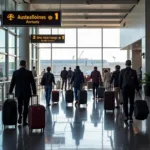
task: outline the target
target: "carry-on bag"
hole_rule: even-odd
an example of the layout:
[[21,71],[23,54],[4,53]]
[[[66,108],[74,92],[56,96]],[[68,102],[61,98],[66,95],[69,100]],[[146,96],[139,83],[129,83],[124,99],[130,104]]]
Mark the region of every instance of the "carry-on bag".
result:
[[[4,126],[11,125],[15,125],[16,127],[17,123],[18,112],[17,109],[17,102],[14,98],[14,94],[7,94],[7,100],[3,103],[2,112],[2,121]],[[12,97],[12,98],[10,97],[11,95]]]
[[[32,131],[32,129],[39,129],[43,130],[44,133],[45,125],[45,107],[42,105],[38,104],[38,99],[38,95],[34,96],[32,96],[31,99],[31,106],[29,108],[29,117],[28,115],[29,123],[29,129],[31,133]],[[32,106],[33,97],[36,97],[37,101],[37,104],[33,105]]]
[[85,90],[80,90],[78,94],[78,104],[80,107],[80,104],[84,104],[87,105],[87,91]]
[[92,89],[92,82],[90,81],[88,82],[87,83],[87,89],[90,90]]
[[73,90],[67,90],[65,94],[66,104],[69,103],[73,103],[74,99]]
[[100,99],[104,98],[104,94],[105,88],[104,87],[100,87],[97,89],[98,97],[98,98],[102,98]]
[[115,103],[115,92],[110,90],[106,91],[104,93],[104,109],[106,113],[106,110],[113,110],[114,113]]
[[135,119],[139,120],[143,120],[147,119],[149,113],[149,109],[146,101],[144,100],[136,100],[134,106],[134,111]]
[[55,90],[53,90],[52,93],[52,102],[54,103],[58,103],[59,101],[59,91]]

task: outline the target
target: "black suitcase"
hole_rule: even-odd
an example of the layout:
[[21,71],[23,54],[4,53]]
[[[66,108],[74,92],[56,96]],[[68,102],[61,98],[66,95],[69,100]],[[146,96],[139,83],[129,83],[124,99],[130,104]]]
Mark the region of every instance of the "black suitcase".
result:
[[104,94],[104,109],[106,113],[106,110],[113,110],[114,113],[115,103],[115,92],[113,91],[105,91]]
[[85,90],[80,90],[78,94],[78,101],[79,101],[78,105],[80,106],[80,104],[86,104],[87,106],[87,91]]
[[66,101],[66,105],[68,103],[73,103],[74,98],[73,91],[74,90],[67,90],[65,94]]
[[[13,98],[9,98],[5,101],[3,105],[2,112],[2,121],[4,126],[11,125],[15,125],[16,127],[17,123],[18,112],[17,109],[17,103],[15,99],[14,100],[14,96],[12,93]],[[9,97],[9,93],[8,96]]]
[[99,87],[97,91],[98,95],[98,98],[104,98],[104,94],[105,88],[103,87]]
[[136,100],[134,106],[134,114],[136,119],[139,120],[143,120],[147,119],[149,113],[149,109],[146,101],[142,100]]

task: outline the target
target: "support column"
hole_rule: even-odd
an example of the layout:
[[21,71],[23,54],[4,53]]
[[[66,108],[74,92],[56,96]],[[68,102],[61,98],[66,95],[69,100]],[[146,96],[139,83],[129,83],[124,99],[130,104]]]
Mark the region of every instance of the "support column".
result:
[[[29,27],[19,27],[19,61],[21,60],[25,60],[27,63],[27,69],[30,69],[30,52],[29,45],[30,41],[29,34]],[[28,11],[30,9],[30,5],[28,4],[18,4],[17,9],[17,10],[22,11]]]
[[142,40],[142,71],[143,75],[145,73],[150,73],[150,27],[149,29],[150,25],[150,8],[149,10],[150,6],[150,2],[149,0],[145,0],[145,36]]

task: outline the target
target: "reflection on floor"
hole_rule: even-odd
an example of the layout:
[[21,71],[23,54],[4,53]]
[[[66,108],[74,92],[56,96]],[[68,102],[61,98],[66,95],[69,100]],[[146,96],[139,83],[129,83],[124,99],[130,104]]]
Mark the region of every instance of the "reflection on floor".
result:
[[[149,121],[150,123],[150,118],[146,121],[138,121],[134,120],[134,124],[127,127],[124,123],[123,118],[122,108],[119,110],[115,110],[115,115],[111,112],[104,113],[102,101],[96,102],[93,101],[91,92],[88,93],[88,108],[77,108],[69,106],[70,107],[66,107],[64,93],[60,95],[60,101],[59,105],[54,105],[49,108],[46,108],[46,126],[45,133],[41,135],[40,130],[36,130],[29,134],[28,127],[24,128],[20,127],[16,130],[12,129],[14,128],[4,130],[1,132],[0,139],[0,149],[5,150],[75,150],[79,149],[86,150],[149,150],[150,148],[149,142],[150,142],[149,135],[150,137],[150,128]],[[44,92],[41,92],[40,95],[41,103],[45,105]],[[0,126],[2,130],[2,123]]]

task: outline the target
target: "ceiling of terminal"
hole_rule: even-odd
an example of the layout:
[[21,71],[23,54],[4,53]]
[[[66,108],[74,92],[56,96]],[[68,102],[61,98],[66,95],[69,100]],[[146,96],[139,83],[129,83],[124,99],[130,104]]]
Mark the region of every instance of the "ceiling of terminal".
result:
[[31,2],[31,10],[51,10],[49,11],[57,10],[61,10],[62,12],[62,27],[109,27],[107,28],[116,27],[120,27],[121,22],[130,12],[138,2],[140,0],[30,0]]

